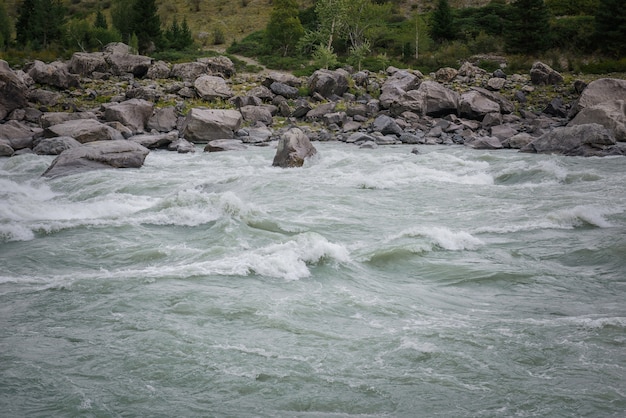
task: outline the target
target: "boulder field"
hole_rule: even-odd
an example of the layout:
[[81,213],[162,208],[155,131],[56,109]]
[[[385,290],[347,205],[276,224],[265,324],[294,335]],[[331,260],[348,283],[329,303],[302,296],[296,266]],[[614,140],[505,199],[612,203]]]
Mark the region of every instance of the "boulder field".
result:
[[[273,164],[280,167],[300,166],[305,159],[315,154],[314,141],[341,141],[366,148],[397,144],[437,144],[460,145],[478,149],[518,149],[523,152],[586,156],[626,155],[626,79],[605,78],[586,83],[578,79],[567,85],[560,74],[541,62],[534,63],[528,74],[506,74],[503,69],[490,73],[466,61],[458,68],[444,68],[426,76],[419,71],[392,67],[381,73],[345,69],[316,71],[309,77],[298,77],[284,73],[237,74],[231,60],[224,56],[212,57],[175,65],[131,53],[129,46],[117,43],[106,46],[102,52],[74,54],[68,62],[44,63],[38,60],[14,71],[5,61],[0,61],[0,156],[7,157],[28,153],[58,156],[43,175],[53,177],[99,168],[141,167],[150,149],[165,149],[182,153],[194,152],[203,143],[205,152],[236,151],[251,146],[277,145],[277,152]],[[527,100],[548,85],[554,96],[541,102]]]

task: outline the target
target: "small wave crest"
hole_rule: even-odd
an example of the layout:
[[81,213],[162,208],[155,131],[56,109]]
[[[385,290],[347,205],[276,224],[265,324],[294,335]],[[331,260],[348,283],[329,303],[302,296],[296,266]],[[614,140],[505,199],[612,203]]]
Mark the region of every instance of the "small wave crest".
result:
[[558,211],[548,215],[548,219],[554,222],[558,226],[566,228],[574,228],[584,226],[593,226],[601,228],[608,228],[614,225],[606,219],[606,216],[622,212],[607,208],[602,208],[595,206],[582,205],[584,206],[575,206],[574,208]]

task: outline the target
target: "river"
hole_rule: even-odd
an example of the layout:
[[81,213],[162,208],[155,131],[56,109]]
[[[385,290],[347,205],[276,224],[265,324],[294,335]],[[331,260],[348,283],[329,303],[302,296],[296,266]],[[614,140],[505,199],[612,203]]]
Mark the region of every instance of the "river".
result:
[[102,170],[52,179],[40,177],[54,157],[27,155],[0,160],[0,416],[13,417],[513,417],[623,417],[626,413],[626,165],[623,157],[585,158],[472,150],[464,147],[424,146],[416,156],[409,146],[391,146],[370,150],[335,142],[315,144],[319,154],[299,169],[272,168],[273,146],[234,152],[182,154],[153,150],[141,169]]

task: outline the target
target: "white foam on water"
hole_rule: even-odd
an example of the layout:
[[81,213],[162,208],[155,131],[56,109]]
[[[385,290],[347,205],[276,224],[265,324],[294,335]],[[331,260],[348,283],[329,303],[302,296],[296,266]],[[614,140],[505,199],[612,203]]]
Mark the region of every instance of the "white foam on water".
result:
[[623,212],[610,208],[603,208],[591,205],[582,205],[575,207],[554,212],[548,215],[547,218],[552,221],[558,226],[570,229],[581,226],[586,223],[587,224],[601,228],[609,228],[615,226],[605,218],[605,216]]
[[464,231],[453,231],[445,227],[419,227],[410,228],[391,238],[393,240],[406,237],[425,237],[429,239],[432,244],[443,249],[452,251],[469,250],[474,250],[484,245],[483,241]]

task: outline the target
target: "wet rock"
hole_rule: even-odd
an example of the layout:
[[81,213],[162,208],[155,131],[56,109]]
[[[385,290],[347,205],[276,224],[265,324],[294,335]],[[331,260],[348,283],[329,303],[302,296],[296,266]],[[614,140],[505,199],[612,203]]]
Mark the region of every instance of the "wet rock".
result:
[[277,148],[277,151],[272,164],[274,166],[285,168],[296,167],[301,167],[306,159],[311,157],[317,153],[317,151],[303,131],[298,128],[292,128],[286,132],[280,137]]
[[523,152],[546,153],[552,153],[573,156],[595,156],[610,155],[612,152],[611,147],[615,145],[616,141],[611,132],[601,125],[592,123],[568,127],[556,128],[533,141],[525,147],[520,150]]
[[63,151],[52,163],[42,176],[47,177],[56,177],[79,173],[92,170],[111,168],[138,168],[142,166],[150,150],[134,142],[125,140],[112,140],[110,141],[96,141]]
[[154,134],[146,134],[131,136],[128,140],[139,144],[149,149],[169,148],[170,144],[178,139],[178,131],[173,131],[168,133]]
[[208,142],[213,140],[222,139],[234,139],[234,132],[240,128],[242,121],[242,116],[239,111],[230,109],[208,109],[192,108],[185,119],[184,128],[184,137],[190,141],[196,143]]
[[580,111],[573,120],[568,123],[569,127],[591,123],[596,123],[601,125],[608,129],[613,135],[617,141],[626,142],[626,104],[625,100],[614,100],[601,103],[593,106],[587,107]]
[[111,140],[120,140],[124,138],[119,131],[96,120],[90,119],[80,119],[76,120],[72,120],[45,128],[42,135],[47,138],[69,136],[84,144],[89,142]]
[[132,99],[117,104],[107,105],[104,115],[106,121],[118,121],[128,128],[134,133],[140,133],[145,131],[146,124],[152,115],[154,106],[151,102],[141,99]]
[[42,155],[59,155],[64,151],[73,148],[80,147],[82,144],[75,139],[71,137],[63,136],[65,137],[43,138],[38,141],[33,150],[35,154]]

